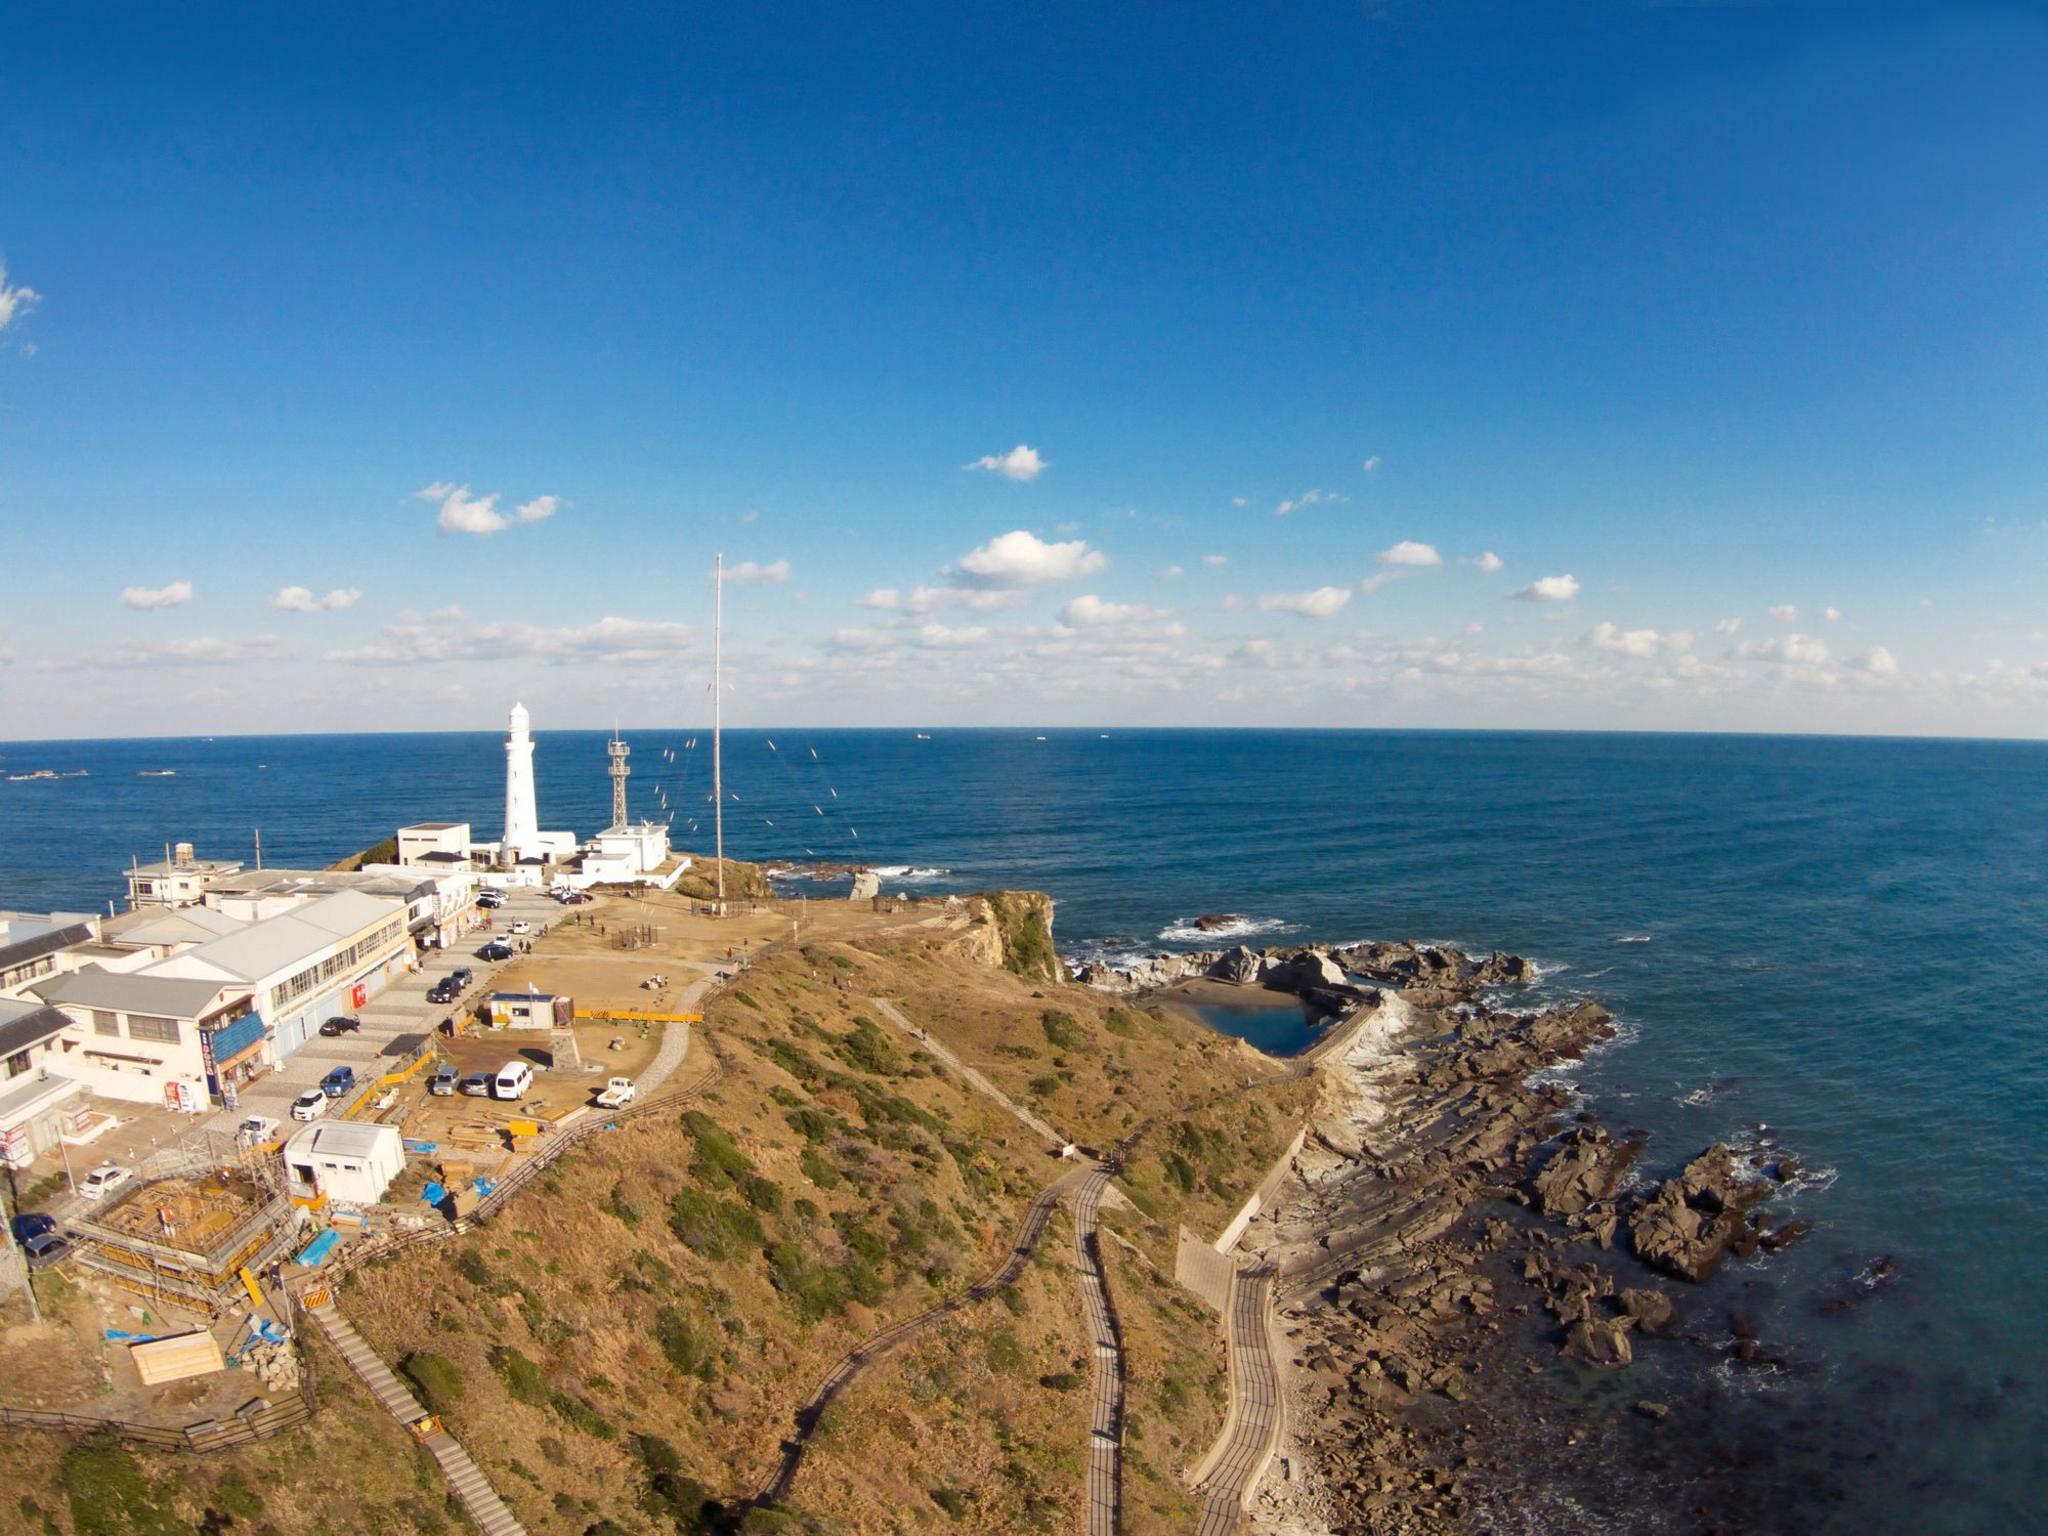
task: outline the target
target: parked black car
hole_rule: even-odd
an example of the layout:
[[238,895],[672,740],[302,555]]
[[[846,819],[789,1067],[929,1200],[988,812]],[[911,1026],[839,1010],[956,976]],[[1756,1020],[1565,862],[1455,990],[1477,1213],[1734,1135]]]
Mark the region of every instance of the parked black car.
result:
[[52,1216],[38,1211],[16,1215],[10,1223],[15,1241],[25,1245],[36,1238],[55,1231],[57,1223]]
[[465,966],[458,966],[450,974],[448,980],[455,984],[459,989],[467,986],[472,981],[474,974],[472,968]]
[[319,1035],[332,1038],[360,1031],[361,1021],[357,1018],[346,1016],[334,1016],[325,1021],[319,1028]]
[[511,959],[513,952],[509,946],[499,941],[494,940],[484,945],[475,952],[477,957],[489,961],[501,961]]
[[443,1004],[453,1001],[459,992],[459,988],[449,979],[445,978],[436,982],[429,988],[426,997],[430,1003]]

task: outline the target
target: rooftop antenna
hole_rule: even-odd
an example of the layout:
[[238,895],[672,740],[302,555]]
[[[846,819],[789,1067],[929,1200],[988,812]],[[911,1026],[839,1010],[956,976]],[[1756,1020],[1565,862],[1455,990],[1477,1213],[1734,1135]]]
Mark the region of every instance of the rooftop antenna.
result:
[[714,596],[714,699],[713,746],[716,878],[716,895],[720,916],[724,913],[725,890],[723,844],[723,809],[721,743],[722,719],[722,552],[716,554]]
[[606,746],[609,763],[607,771],[612,783],[612,825],[622,829],[627,823],[627,779],[631,771],[627,761],[630,750],[629,745],[621,740],[615,723],[614,735]]

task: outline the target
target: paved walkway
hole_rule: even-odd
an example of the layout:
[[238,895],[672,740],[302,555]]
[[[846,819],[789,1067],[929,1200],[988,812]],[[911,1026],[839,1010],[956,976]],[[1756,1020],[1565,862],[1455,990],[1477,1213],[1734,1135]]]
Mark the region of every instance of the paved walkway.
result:
[[[408,1428],[426,1415],[424,1409],[330,1302],[306,1309],[332,1344],[392,1416]],[[438,1430],[423,1439],[458,1498],[486,1536],[526,1536],[526,1532],[461,1445],[444,1430]]]
[[1076,1198],[1074,1236],[1084,1314],[1092,1336],[1095,1365],[1095,1380],[1087,1481],[1087,1536],[1116,1536],[1121,1508],[1121,1461],[1125,1387],[1123,1346],[1114,1304],[1101,1263],[1097,1208],[1113,1174],[1109,1165],[1095,1165],[1080,1186]]
[[923,1050],[940,1060],[957,1073],[975,1090],[992,1099],[1056,1150],[1072,1145],[1072,1141],[1035,1113],[1012,1100],[976,1069],[968,1065],[950,1048],[913,1024],[888,1000],[872,996],[869,1001]]
[[1197,1536],[1230,1536],[1239,1529],[1245,1503],[1274,1453],[1282,1423],[1282,1408],[1269,1328],[1273,1278],[1266,1270],[1241,1270],[1234,1274],[1226,1317],[1226,1338],[1231,1392],[1230,1405],[1217,1439],[1193,1478],[1205,1501]]

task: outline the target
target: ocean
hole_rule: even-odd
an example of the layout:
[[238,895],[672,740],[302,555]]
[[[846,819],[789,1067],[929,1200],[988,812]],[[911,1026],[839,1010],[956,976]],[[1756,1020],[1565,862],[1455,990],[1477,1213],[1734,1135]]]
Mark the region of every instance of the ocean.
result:
[[[748,860],[860,859],[889,869],[885,889],[1041,888],[1058,900],[1057,939],[1070,955],[1209,945],[1190,919],[1233,913],[1252,944],[1410,936],[1526,953],[1545,966],[1544,996],[1597,995],[1624,1023],[1622,1038],[1567,1074],[1609,1127],[1647,1130],[1646,1172],[1660,1176],[1717,1139],[1777,1144],[1808,1169],[1783,1207],[1815,1224],[1814,1236],[1773,1259],[1735,1263],[1685,1300],[1696,1327],[1731,1338],[1737,1312],[1788,1365],[1766,1370],[1703,1365],[1701,1351],[1650,1350],[1606,1392],[1682,1398],[1697,1421],[1592,1442],[1531,1530],[1687,1530],[1678,1460],[1706,1455],[1759,1490],[1749,1530],[1953,1533],[2045,1529],[2042,1446],[2048,1445],[2048,1220],[2048,1034],[2034,982],[2048,961],[2048,745],[1954,741],[1575,734],[937,730],[726,733],[727,850]],[[495,734],[453,734],[0,744],[0,775],[86,768],[87,777],[0,783],[0,907],[105,909],[126,863],[187,839],[204,855],[248,858],[257,826],[269,864],[325,864],[418,819],[467,819],[487,838],[502,824],[502,750]],[[679,846],[708,848],[709,733],[632,730],[634,812],[673,812]],[[610,817],[602,733],[539,733],[536,760],[542,825],[590,833]]]

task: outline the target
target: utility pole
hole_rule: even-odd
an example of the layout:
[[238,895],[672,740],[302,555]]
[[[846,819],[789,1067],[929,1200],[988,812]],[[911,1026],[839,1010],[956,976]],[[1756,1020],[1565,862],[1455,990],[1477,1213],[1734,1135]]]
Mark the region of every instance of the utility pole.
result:
[[260,826],[254,829],[254,857],[256,870],[260,872],[263,868]]
[[714,805],[716,873],[716,895],[720,916],[724,914],[725,890],[722,822],[723,810],[721,742],[722,714],[722,551],[716,555],[714,601],[714,679],[713,692],[714,714]]

